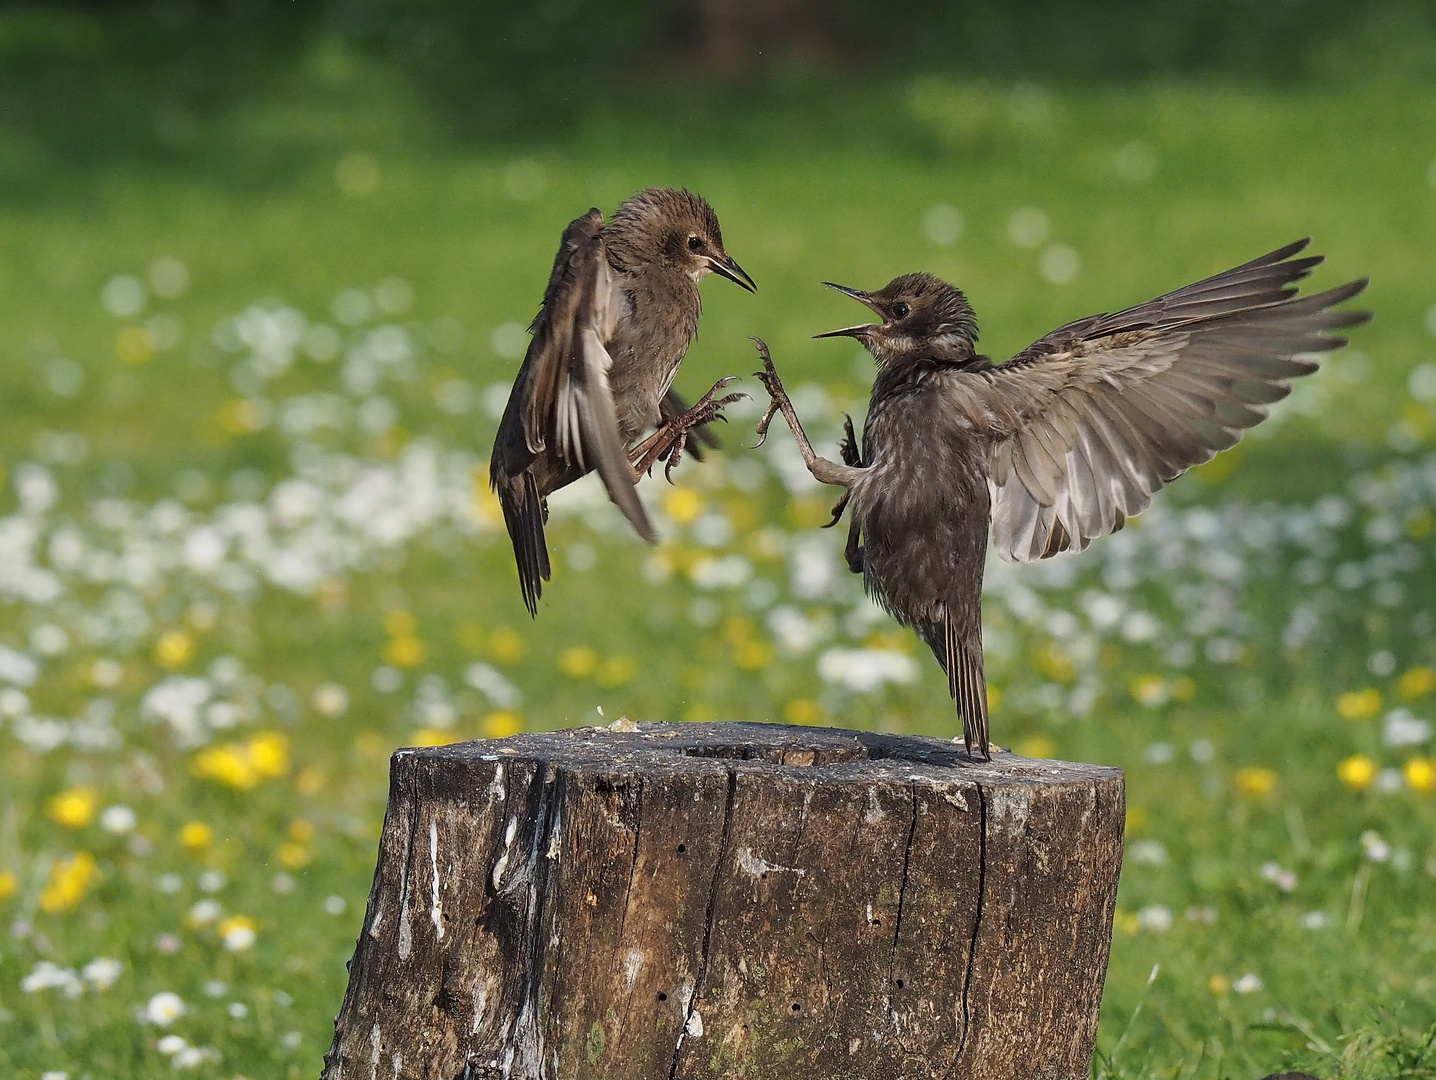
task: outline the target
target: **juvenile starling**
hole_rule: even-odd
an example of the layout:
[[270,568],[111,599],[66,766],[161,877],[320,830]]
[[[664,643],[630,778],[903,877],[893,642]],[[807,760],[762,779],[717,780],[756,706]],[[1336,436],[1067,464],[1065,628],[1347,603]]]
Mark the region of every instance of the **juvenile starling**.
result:
[[1369,313],[1331,310],[1365,289],[1365,279],[1299,299],[1294,283],[1306,277],[1322,257],[1296,257],[1310,242],[1304,239],[1250,262],[1138,306],[1069,322],[1001,365],[976,353],[977,323],[963,292],[928,274],[905,274],[873,293],[832,285],[872,309],[881,321],[817,335],[855,337],[873,354],[878,368],[859,450],[849,423],[840,465],[813,452],[762,341],[763,381],[772,401],[758,428],[760,446],[775,413],[782,411],[816,480],[846,488],[831,525],[851,506],[847,561],[879,603],[929,645],[943,669],[962,721],[967,749],[989,754],[988,714],[981,639],[981,589],[989,528],[999,556],[1024,563],[1086,546],[1147,507],[1155,490],[1229,446],[1267,415],[1267,406],[1290,393],[1290,380],[1317,370],[1309,354],[1340,348],[1346,340],[1328,332],[1368,322]]
[[[548,494],[597,469],[610,496],[646,541],[657,537],[635,490],[636,480],[662,459],[670,472],[687,446],[688,435],[721,415],[721,408],[739,396],[717,397],[730,379],[721,380],[690,409],[670,386],[696,331],[701,309],[698,282],[713,271],[755,292],[753,281],[725,251],[717,216],[704,198],[684,190],[648,188],[625,200],[607,224],[596,207],[565,229],[541,308],[530,328],[532,339],[508,400],[491,455],[490,474],[513,544],[524,602],[532,616],[551,569],[544,534]],[[634,443],[649,428],[657,429],[641,443]]]

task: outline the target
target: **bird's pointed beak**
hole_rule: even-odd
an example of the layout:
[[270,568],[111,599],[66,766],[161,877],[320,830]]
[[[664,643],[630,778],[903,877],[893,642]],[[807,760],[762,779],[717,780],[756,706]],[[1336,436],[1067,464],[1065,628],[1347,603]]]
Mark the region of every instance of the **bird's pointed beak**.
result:
[[[877,328],[877,324],[868,323],[848,327],[815,335],[814,338],[828,338],[842,336],[859,338]],[[881,315],[869,294],[863,291],[829,282],[821,282],[825,285],[858,301]]]
[[721,256],[709,256],[707,262],[712,271],[732,281],[750,292],[756,293],[756,285],[751,278],[732,257],[725,253]]

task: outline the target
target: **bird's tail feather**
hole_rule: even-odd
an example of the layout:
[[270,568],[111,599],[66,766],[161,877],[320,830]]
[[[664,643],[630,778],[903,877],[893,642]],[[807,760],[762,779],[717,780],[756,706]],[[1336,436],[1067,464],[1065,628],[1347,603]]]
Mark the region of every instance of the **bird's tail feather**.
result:
[[545,540],[543,504],[533,474],[526,471],[517,478],[518,484],[500,484],[498,493],[507,529],[512,540],[523,600],[530,615],[536,617],[538,601],[542,592],[542,582],[551,579],[551,567]]
[[971,753],[975,747],[983,760],[990,759],[988,709],[982,653],[980,641],[974,651],[959,640],[951,609],[944,613],[943,631],[944,651],[944,666],[948,680],[949,691],[963,720],[965,748]]

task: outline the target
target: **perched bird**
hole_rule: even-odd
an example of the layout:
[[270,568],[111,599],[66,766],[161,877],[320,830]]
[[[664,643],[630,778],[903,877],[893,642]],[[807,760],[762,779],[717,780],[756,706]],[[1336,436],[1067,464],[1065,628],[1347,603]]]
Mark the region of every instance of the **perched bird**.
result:
[[[564,232],[541,308],[530,328],[532,339],[500,422],[490,462],[490,483],[500,502],[513,544],[524,603],[532,616],[551,570],[544,534],[548,494],[597,469],[611,497],[647,542],[657,537],[635,490],[636,480],[661,459],[670,473],[688,444],[688,435],[721,415],[721,408],[740,395],[716,396],[731,379],[721,380],[690,409],[670,386],[696,331],[701,309],[698,282],[712,271],[754,292],[754,282],[725,251],[716,213],[703,198],[685,190],[648,188],[625,200],[606,224],[597,207],[572,222]],[[657,429],[641,443],[634,443],[649,428]]]
[[856,337],[872,353],[878,366],[860,449],[848,421],[840,465],[814,453],[763,343],[758,341],[770,403],[758,429],[760,446],[775,413],[782,411],[816,480],[846,488],[831,525],[852,508],[846,560],[878,602],[927,643],[942,666],[962,720],[966,747],[988,757],[989,735],[981,633],[981,589],[989,531],[1000,557],[1025,563],[1086,546],[1147,507],[1155,490],[1234,443],[1290,391],[1290,380],[1317,370],[1309,354],[1340,348],[1346,340],[1328,332],[1368,322],[1368,313],[1332,309],[1365,289],[1365,279],[1298,299],[1296,286],[1322,258],[1298,256],[1309,243],[1304,239],[1233,269],[1126,310],[1071,321],[1000,365],[976,352],[977,320],[962,291],[928,274],[905,274],[874,293],[832,285],[873,310],[881,321],[817,335]]

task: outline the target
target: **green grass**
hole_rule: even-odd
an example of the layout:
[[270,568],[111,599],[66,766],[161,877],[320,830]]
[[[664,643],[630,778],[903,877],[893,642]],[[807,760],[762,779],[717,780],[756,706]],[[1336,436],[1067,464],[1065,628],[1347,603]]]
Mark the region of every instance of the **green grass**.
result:
[[[809,339],[854,315],[819,279],[870,287],[920,267],[950,278],[969,292],[993,355],[1007,355],[1066,319],[1144,299],[1309,233],[1331,260],[1318,285],[1370,274],[1373,323],[1306,388],[1273,428],[1175,487],[1151,525],[1132,529],[1143,560],[1182,507],[1292,507],[1347,493],[1355,516],[1327,530],[1326,571],[1396,549],[1368,525],[1389,518],[1418,555],[1389,604],[1370,589],[1301,585],[1292,543],[1238,546],[1249,584],[1235,592],[1237,657],[1173,667],[1167,650],[1184,618],[1171,585],[1215,580],[1193,569],[1211,543],[1187,541],[1188,566],[1112,584],[1116,540],[1097,544],[1066,584],[1037,571],[1000,578],[988,603],[998,742],[1128,769],[1132,851],[1124,877],[1099,1046],[1106,1076],[1251,1078],[1290,1062],[1348,1078],[1434,1075],[1428,1029],[1436,1009],[1436,808],[1429,792],[1343,785],[1336,764],[1356,753],[1395,770],[1430,748],[1384,746],[1381,718],[1398,706],[1429,717],[1434,699],[1409,672],[1433,664],[1431,491],[1412,472],[1383,497],[1360,501],[1390,461],[1420,464],[1433,432],[1432,411],[1408,395],[1407,374],[1436,352],[1423,320],[1436,299],[1436,193],[1428,182],[1436,106],[1428,87],[1371,80],[1283,92],[1191,83],[1053,93],[924,77],[670,92],[590,109],[560,131],[484,142],[435,121],[397,75],[324,38],[281,49],[223,94],[192,78],[145,77],[101,40],[71,83],[17,63],[0,81],[16,123],[0,131],[0,448],[7,475],[0,513],[15,514],[31,461],[48,461],[60,502],[40,513],[43,564],[67,522],[94,546],[164,537],[160,523],[105,526],[95,505],[120,495],[141,512],[178,494],[194,526],[252,486],[262,496],[321,452],[388,467],[426,442],[481,462],[494,424],[481,408],[449,413],[435,402],[459,378],[474,392],[513,377],[493,332],[533,314],[561,227],[592,204],[608,209],[642,184],[688,184],[715,203],[729,248],[760,284],[756,298],[709,281],[703,329],[679,380],[689,394],[754,364],[748,333],[767,337],[790,385],[823,383],[833,404],[814,424],[830,442],[838,407],[862,411],[867,365],[851,346]],[[169,567],[130,588],[67,580],[61,600],[0,605],[0,644],[41,659],[26,705],[0,723],[0,870],[14,886],[0,902],[0,1074],[141,1077],[165,1067],[156,1029],[133,1014],[159,991],[178,992],[191,1010],[169,1030],[222,1056],[196,1068],[211,1077],[313,1076],[327,1042],[372,870],[390,751],[415,739],[500,733],[514,718],[461,677],[472,661],[490,663],[523,692],[519,722],[538,729],[610,718],[808,719],[949,735],[959,731],[935,667],[887,623],[845,631],[857,585],[844,579],[818,597],[795,591],[783,548],[821,535],[825,494],[791,496],[769,467],[785,435],[755,453],[737,417],[716,462],[679,472],[687,507],[646,484],[648,500],[668,505],[667,578],[605,505],[554,519],[558,571],[537,623],[525,620],[504,538],[480,516],[413,516],[402,540],[328,573],[317,594],[264,584],[233,592],[205,572]],[[420,348],[412,365],[379,385],[398,421],[301,438],[231,424],[242,391],[279,409],[303,392],[339,391],[338,365],[304,360],[263,386],[247,386],[215,325],[268,297],[324,323],[337,292],[394,276],[413,286],[413,307],[390,316]],[[215,745],[279,731],[291,760],[240,789],[195,773],[196,751],[140,712],[146,692],[175,675],[204,676],[229,655],[249,674],[224,694],[253,712]],[[703,556],[741,555],[774,596],[834,630],[813,653],[784,655],[751,588],[701,590],[688,573]],[[1154,613],[1164,628],[1155,642],[1019,618],[1008,582],[1035,586],[1047,610],[1079,612],[1093,589]],[[861,644],[910,652],[920,678],[864,695],[823,683],[813,660],[824,647]],[[118,746],[41,750],[20,737],[17,716],[74,718],[98,699],[111,702]],[[189,290],[120,319],[100,303],[105,283],[165,256],[185,262]],[[98,955],[125,966],[110,990],[22,992],[20,983],[42,960],[77,969]],[[138,815],[131,837],[52,819],[54,796],[81,788]],[[74,905],[41,903],[56,860],[76,850],[94,855],[98,872]],[[181,319],[182,339],[135,364],[120,360],[116,344],[161,311]],[[1044,211],[1051,237],[1030,251],[1008,238],[1009,217],[1024,206]],[[956,244],[933,244],[921,224],[935,203],[960,209],[966,226]],[[1323,594],[1316,635],[1298,648],[1280,644],[1292,609]],[[1043,280],[1039,253],[1054,242],[1077,252],[1081,271],[1066,285]],[[341,191],[335,169],[350,154],[368,155],[378,180],[362,195]],[[710,549],[682,521],[696,505],[718,513],[732,530]],[[227,951],[215,927],[234,914],[254,920],[254,947]],[[1341,719],[1337,696],[1371,686],[1380,699],[1364,718]],[[118,602],[140,612],[128,628],[99,630],[90,615]],[[348,711],[325,718],[313,694],[328,682],[345,688]],[[404,662],[401,689],[381,693],[370,677],[387,660]],[[73,397],[54,392],[58,357],[84,369]],[[1155,164],[1148,178],[1124,179],[1116,163],[1123,148]],[[191,820],[209,824],[213,841],[186,849],[178,833]],[[1096,696],[1086,719],[1068,707],[1074,685]],[[62,628],[68,644],[46,655],[47,626]]]

